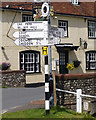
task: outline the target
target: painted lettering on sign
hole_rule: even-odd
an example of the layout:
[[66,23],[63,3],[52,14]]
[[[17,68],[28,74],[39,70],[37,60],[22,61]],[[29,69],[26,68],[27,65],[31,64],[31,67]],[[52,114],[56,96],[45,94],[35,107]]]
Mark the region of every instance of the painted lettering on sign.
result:
[[18,32],[14,32],[13,35],[15,38],[24,38],[22,37],[29,38],[48,38],[48,31],[44,32],[45,31],[35,31],[31,32],[27,31],[29,32],[25,31],[16,31]]
[[22,22],[14,23],[12,27],[15,29],[28,29],[39,30],[43,29],[44,30],[48,30],[48,21],[29,21],[27,22]]

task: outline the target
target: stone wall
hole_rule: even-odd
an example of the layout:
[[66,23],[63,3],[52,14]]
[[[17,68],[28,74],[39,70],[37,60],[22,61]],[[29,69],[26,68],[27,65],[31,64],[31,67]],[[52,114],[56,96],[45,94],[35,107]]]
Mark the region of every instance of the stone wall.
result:
[[7,71],[0,71],[0,82],[2,85],[2,87],[24,87],[26,82],[26,80],[25,71],[23,70],[7,70],[9,71],[5,70]]
[[[85,73],[87,74],[64,74],[66,75],[58,74],[56,76],[56,88],[57,88],[73,92],[76,92],[77,89],[82,89],[82,93],[87,95],[91,95],[96,96],[96,73],[89,73],[91,74]],[[76,96],[73,94],[66,93],[60,92],[56,92],[57,98],[57,105],[66,105],[67,107],[67,104],[70,109],[71,106],[69,106],[69,105],[73,104],[72,105],[75,105],[76,103]],[[96,99],[94,98],[82,97],[83,101],[84,100],[96,101]]]

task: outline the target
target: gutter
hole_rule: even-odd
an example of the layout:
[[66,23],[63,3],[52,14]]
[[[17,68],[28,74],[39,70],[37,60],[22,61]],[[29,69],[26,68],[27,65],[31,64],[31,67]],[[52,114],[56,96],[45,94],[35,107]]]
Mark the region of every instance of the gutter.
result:
[[[80,18],[91,19],[95,20],[96,18],[96,17],[90,16],[77,15],[64,13],[56,13],[55,11],[54,15],[62,15],[70,17],[76,17]],[[20,9],[10,8],[0,7],[0,9],[5,10],[13,11],[17,11],[18,9],[18,12],[24,12],[22,11],[27,12],[33,13],[32,12],[32,10]]]
[[17,11],[18,9],[18,12],[28,12],[32,13],[32,10],[21,9],[9,8],[0,7],[1,10],[13,11]]
[[62,15],[70,17],[75,17],[88,19],[96,19],[96,17],[89,16],[77,15],[72,14],[60,13],[56,13],[53,15]]

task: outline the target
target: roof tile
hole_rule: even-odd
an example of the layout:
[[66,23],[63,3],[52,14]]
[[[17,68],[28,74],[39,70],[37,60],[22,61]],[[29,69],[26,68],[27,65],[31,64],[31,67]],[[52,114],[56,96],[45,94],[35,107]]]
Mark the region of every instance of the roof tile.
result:
[[[51,4],[54,8],[55,13],[60,14],[67,14],[74,15],[85,16],[92,17],[96,17],[96,1],[94,2],[80,2],[80,4],[78,5],[74,5],[70,2],[51,2]],[[5,8],[6,8],[6,5],[10,5],[10,7],[6,9],[20,9],[20,7],[22,7],[24,11],[25,10],[32,10],[32,7],[33,3],[31,2],[2,2],[2,4],[0,4],[0,7]]]

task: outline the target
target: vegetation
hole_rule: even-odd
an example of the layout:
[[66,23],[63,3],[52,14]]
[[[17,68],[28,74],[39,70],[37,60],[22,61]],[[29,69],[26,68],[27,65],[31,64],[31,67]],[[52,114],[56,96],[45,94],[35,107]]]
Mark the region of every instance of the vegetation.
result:
[[2,118],[91,118],[89,119],[93,118],[91,115],[83,113],[83,114],[76,113],[75,111],[70,110],[66,109],[63,107],[54,107],[50,110],[50,114],[48,115],[46,115],[45,110],[46,109],[32,109],[21,111],[16,112],[12,113],[4,113],[2,116]]
[[0,64],[0,70],[8,70],[11,66],[11,64],[10,63],[2,62],[4,63]]
[[8,88],[8,87],[4,85],[4,86],[1,87],[3,88]]

